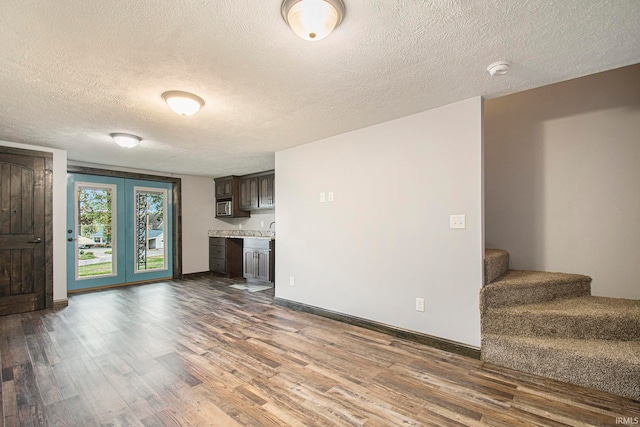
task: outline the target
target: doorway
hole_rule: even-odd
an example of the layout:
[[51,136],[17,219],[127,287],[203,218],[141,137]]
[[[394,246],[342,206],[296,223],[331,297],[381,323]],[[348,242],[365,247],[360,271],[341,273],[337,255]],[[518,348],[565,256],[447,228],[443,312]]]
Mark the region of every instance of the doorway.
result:
[[4,147],[0,147],[0,315],[13,314],[53,307],[52,226],[52,154],[50,153]]
[[67,271],[69,291],[97,288],[173,278],[173,195],[171,183],[110,176],[99,176],[75,173],[69,173],[67,188],[68,213],[67,218]]

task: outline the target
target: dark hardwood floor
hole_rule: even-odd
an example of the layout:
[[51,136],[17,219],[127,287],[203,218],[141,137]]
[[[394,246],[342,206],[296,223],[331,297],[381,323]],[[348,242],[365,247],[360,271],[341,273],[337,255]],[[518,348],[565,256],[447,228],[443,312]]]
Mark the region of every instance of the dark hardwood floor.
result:
[[346,324],[272,305],[273,291],[252,293],[227,287],[235,281],[208,277],[166,282],[73,295],[66,309],[0,317],[2,382],[0,419],[8,426],[20,425],[91,426],[95,425],[174,426],[184,425],[261,426],[361,425],[366,426],[480,426],[611,426],[640,417],[640,402],[516,372]]

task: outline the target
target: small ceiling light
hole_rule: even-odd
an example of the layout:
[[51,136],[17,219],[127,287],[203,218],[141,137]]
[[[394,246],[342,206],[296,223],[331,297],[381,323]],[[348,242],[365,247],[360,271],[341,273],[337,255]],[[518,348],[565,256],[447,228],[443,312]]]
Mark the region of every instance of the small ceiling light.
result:
[[322,39],[329,35],[341,22],[345,14],[345,7],[342,0],[284,0],[281,7],[281,12],[285,21],[298,36],[309,41],[317,41]]
[[122,147],[127,148],[132,148],[137,146],[141,140],[141,138],[135,135],[123,133],[111,133],[110,135],[117,144]]
[[191,115],[196,113],[205,104],[204,100],[196,95],[187,92],[177,91],[169,91],[162,94],[162,97],[172,110],[181,115]]
[[506,74],[510,66],[510,63],[506,61],[500,61],[490,64],[487,68],[487,70],[492,77],[498,75],[502,75]]

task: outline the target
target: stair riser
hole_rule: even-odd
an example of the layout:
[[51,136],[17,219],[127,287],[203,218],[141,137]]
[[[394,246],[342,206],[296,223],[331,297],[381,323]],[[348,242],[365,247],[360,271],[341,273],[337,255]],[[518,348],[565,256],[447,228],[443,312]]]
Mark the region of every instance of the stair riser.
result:
[[482,323],[482,334],[500,334],[514,336],[533,336],[553,338],[588,339],[615,340],[625,341],[634,340],[640,340],[640,318],[625,317],[621,318],[580,316],[554,315],[546,313],[502,313],[491,311],[483,316]]
[[561,352],[556,349],[551,349],[525,345],[519,345],[512,342],[493,341],[488,339],[483,339],[482,350],[482,358],[487,362],[525,372],[604,391],[635,399],[640,401],[640,361],[621,362],[612,360],[608,358],[599,358],[573,352]]
[[494,281],[508,271],[509,267],[509,253],[505,251],[490,250],[485,252],[484,269],[484,284],[486,285]]
[[547,302],[562,299],[581,297],[590,295],[590,279],[587,279],[564,284],[555,284],[531,286],[525,287],[521,286],[507,291],[501,288],[484,287],[481,291],[481,309],[484,314],[487,309]]

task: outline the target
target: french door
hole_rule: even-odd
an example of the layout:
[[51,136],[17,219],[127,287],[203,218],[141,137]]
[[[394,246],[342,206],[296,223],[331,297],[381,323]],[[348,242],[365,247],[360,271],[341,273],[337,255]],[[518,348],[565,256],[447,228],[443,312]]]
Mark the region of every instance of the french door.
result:
[[88,175],[71,173],[68,177],[67,259],[68,287],[70,291],[173,277],[171,183]]

